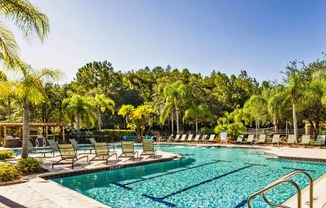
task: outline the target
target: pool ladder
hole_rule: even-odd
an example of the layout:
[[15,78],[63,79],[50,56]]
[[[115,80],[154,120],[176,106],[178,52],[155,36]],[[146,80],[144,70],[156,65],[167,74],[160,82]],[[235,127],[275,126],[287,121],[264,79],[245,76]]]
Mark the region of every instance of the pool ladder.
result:
[[264,193],[271,189],[279,185],[284,183],[288,183],[294,186],[297,191],[297,206],[298,208],[302,208],[302,197],[301,190],[297,183],[296,183],[288,178],[298,174],[302,174],[306,176],[309,180],[309,208],[313,208],[313,181],[310,175],[307,173],[303,171],[294,171],[282,177],[276,181],[270,184],[261,190],[253,194],[248,198],[247,202],[248,208],[252,208],[251,203],[250,203],[252,199],[261,194],[264,200],[268,205],[272,206],[285,208],[289,208],[288,206],[275,204],[271,203],[266,197]]

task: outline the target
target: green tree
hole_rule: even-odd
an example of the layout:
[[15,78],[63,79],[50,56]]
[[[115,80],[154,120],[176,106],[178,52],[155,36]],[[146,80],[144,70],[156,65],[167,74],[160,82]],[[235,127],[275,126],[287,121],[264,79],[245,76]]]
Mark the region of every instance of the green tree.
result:
[[[6,18],[10,20],[23,32],[23,36],[27,39],[31,39],[33,35],[36,35],[42,42],[49,32],[49,21],[46,15],[42,13],[34,6],[27,0],[0,0],[0,13]],[[2,23],[0,25],[0,59],[2,59],[5,66],[9,68],[15,68],[15,63],[20,61],[19,56],[19,48],[13,35],[11,31]]]
[[90,125],[93,126],[95,121],[95,114],[93,110],[94,108],[93,104],[93,100],[90,98],[79,95],[73,95],[72,97],[66,98],[63,101],[63,108],[72,124],[72,128],[73,127],[73,123],[77,118],[77,134],[80,135],[80,130],[82,120],[86,125]]
[[303,118],[307,120],[314,131],[313,132],[317,137],[319,130],[320,122],[326,120],[326,107],[323,103],[322,100],[325,94],[325,90],[324,86],[325,80],[323,76],[326,72],[326,60],[321,61],[317,60],[317,61],[310,63],[304,70],[309,72],[304,74],[309,74],[305,80],[305,89],[303,92],[303,97],[301,100],[301,106],[302,110],[301,113]]
[[151,121],[151,119],[154,113],[152,106],[148,104],[143,104],[145,105],[141,105],[136,108],[130,105],[122,105],[122,106],[117,114],[121,115],[126,118],[126,121],[128,121],[127,126],[128,127],[135,130],[136,133],[138,137],[144,136],[144,132],[145,132],[147,126],[149,127],[147,132],[150,130],[153,124]]
[[255,121],[256,131],[256,136],[258,133],[258,128],[260,127],[260,123],[264,123],[263,124],[268,120],[268,113],[267,111],[268,107],[267,102],[262,95],[252,95],[249,100],[247,100],[243,108],[245,112],[246,112],[252,116]]
[[185,112],[183,119],[185,120],[188,119],[193,119],[195,124],[195,131],[198,132],[198,123],[203,121],[208,120],[211,115],[211,113],[207,110],[207,106],[203,104],[199,105],[192,104]]
[[42,102],[46,96],[43,83],[49,81],[58,80],[61,74],[61,72],[57,70],[53,70],[45,68],[38,71],[33,69],[29,66],[26,65],[21,67],[22,74],[22,78],[17,85],[15,92],[17,97],[22,101],[23,105],[23,137],[22,154],[22,158],[28,158],[28,147],[29,131],[30,129],[29,124],[30,120],[29,115],[30,113],[29,108],[30,104],[38,104]]
[[122,105],[118,112],[118,115],[122,115],[125,119],[127,125],[128,125],[130,121],[130,117],[132,114],[135,108],[133,105],[128,104],[126,105]]
[[108,98],[103,94],[99,95],[96,95],[95,98],[95,104],[98,116],[98,130],[101,130],[102,126],[102,113],[104,113],[106,109],[110,110],[114,115],[114,108],[115,104],[113,100],[109,98]]
[[165,98],[165,106],[160,118],[161,123],[163,124],[172,111],[172,115],[171,118],[173,124],[173,110],[174,110],[176,117],[177,130],[177,134],[179,134],[179,117],[181,108],[186,99],[187,94],[186,89],[186,85],[181,81],[177,81],[177,82],[170,84],[165,84],[158,87],[160,88],[163,86],[163,94]]
[[285,91],[289,97],[292,107],[293,125],[294,133],[296,141],[297,142],[298,135],[298,131],[297,110],[297,105],[301,103],[299,103],[305,89],[303,77],[301,71],[302,70],[299,70],[297,65],[297,61],[292,61],[286,68],[286,72],[284,73],[288,76],[284,80],[286,84],[286,89]]

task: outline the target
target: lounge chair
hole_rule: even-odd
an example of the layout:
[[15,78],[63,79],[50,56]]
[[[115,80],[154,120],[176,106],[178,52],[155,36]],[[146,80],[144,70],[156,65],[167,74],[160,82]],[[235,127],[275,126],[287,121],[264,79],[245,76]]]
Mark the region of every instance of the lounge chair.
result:
[[107,143],[103,142],[98,143],[98,142],[93,143],[95,151],[95,156],[91,159],[89,161],[89,165],[91,161],[100,160],[105,160],[107,165],[108,163],[108,161],[110,157],[115,155],[116,157],[116,161],[118,160],[117,155],[117,153],[114,153],[110,154],[109,147],[108,149]]
[[117,158],[124,157],[128,157],[132,159],[133,161],[135,157],[135,155],[136,153],[138,158],[138,151],[134,151],[134,145],[133,141],[121,141],[121,146],[122,152],[120,156]]
[[45,154],[48,153],[52,153],[54,156],[54,151],[52,149],[48,150],[49,149],[38,150],[35,148],[30,140],[28,140],[28,151],[34,153],[39,153],[45,157]]
[[174,134],[171,134],[168,139],[167,142],[169,142],[173,141],[174,137]]
[[265,144],[266,142],[266,134],[262,134],[260,135],[258,141],[254,144]]
[[[93,138],[88,138],[93,146],[93,148],[96,143],[97,143],[95,139]],[[113,151],[115,151],[115,146],[114,145],[110,145],[107,143],[106,143],[109,149],[111,149],[112,147]],[[94,150],[91,148],[90,146],[90,150]]]
[[141,154],[140,155],[140,156],[144,155],[148,155],[152,156],[151,155],[155,157],[157,154],[156,150],[154,148],[154,141],[152,140],[146,140],[142,142],[143,150]]
[[202,135],[198,134],[197,134],[194,139],[193,141],[195,142],[199,142],[200,136]]
[[321,147],[325,145],[325,135],[317,135],[316,143],[312,145],[316,146],[320,146]]
[[244,135],[239,135],[237,138],[237,140],[233,141],[230,142],[234,144],[241,143],[243,142]]
[[202,142],[206,142],[207,136],[209,135],[205,134],[203,135],[201,140],[198,141]]
[[247,139],[248,140],[241,142],[246,144],[250,144],[254,143],[254,139],[255,135],[248,135],[248,137]]
[[59,152],[59,150],[57,144],[54,140],[47,140],[47,142],[52,150],[53,150],[53,156],[54,156],[56,151]]
[[[77,155],[76,151],[73,146],[72,144],[58,144],[58,148],[60,153],[61,159],[58,161],[52,164],[52,168],[54,168],[54,165],[69,164],[73,165],[71,167],[73,170],[75,162],[83,158],[87,158],[87,163],[88,161],[88,156],[86,155],[79,157]],[[67,162],[60,162],[62,161],[69,161]]]
[[182,138],[178,141],[182,142],[185,142],[186,136],[188,135],[184,134],[180,137]]
[[274,144],[275,144],[279,145],[280,143],[280,135],[278,134],[274,134],[272,140],[271,144],[274,146]]
[[93,138],[88,138],[92,145],[94,145],[96,142],[97,141]]
[[289,136],[288,134],[287,143],[289,146],[296,145],[296,139],[294,134],[290,134]]
[[303,145],[303,147],[308,146],[306,145],[310,145],[310,135],[302,135],[301,140],[301,142],[297,144]]
[[211,134],[208,140],[206,141],[209,142],[215,142],[215,134]]
[[89,147],[90,146],[81,148],[75,139],[69,139],[70,142],[73,146],[76,151],[81,150],[85,150],[83,151],[89,150],[90,152],[91,153],[94,148],[93,146]]
[[178,133],[173,141],[175,142],[179,142],[178,141],[180,137],[180,135]]
[[191,142],[193,137],[193,134],[189,134],[187,139],[186,140],[187,142]]

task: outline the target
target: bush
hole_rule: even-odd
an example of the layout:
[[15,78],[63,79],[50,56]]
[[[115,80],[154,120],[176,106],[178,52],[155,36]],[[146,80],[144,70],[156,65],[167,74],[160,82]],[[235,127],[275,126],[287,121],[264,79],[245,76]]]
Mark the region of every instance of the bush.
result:
[[93,131],[93,135],[97,135],[98,137],[97,141],[102,142],[116,142],[121,141],[122,136],[129,136],[136,135],[136,132],[133,130],[115,129],[104,129],[106,130],[97,131]]
[[14,153],[14,151],[12,150],[0,150],[0,160],[2,160],[13,157]]
[[7,162],[0,164],[0,181],[10,181],[16,179],[18,177],[19,173],[15,166]]
[[16,165],[18,170],[24,172],[35,172],[41,169],[42,161],[38,159],[36,159],[32,157],[28,157],[27,159],[22,158],[17,161],[17,165]]

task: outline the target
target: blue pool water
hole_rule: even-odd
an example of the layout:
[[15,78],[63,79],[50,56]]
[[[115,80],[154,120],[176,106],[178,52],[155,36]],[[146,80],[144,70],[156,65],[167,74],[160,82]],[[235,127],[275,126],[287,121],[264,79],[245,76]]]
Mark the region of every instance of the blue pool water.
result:
[[[326,164],[319,163],[299,162],[271,159],[264,157],[260,151],[252,149],[218,148],[206,148],[171,146],[164,146],[164,151],[177,153],[184,156],[183,159],[179,160],[135,167],[83,175],[54,179],[54,181],[78,192],[112,207],[142,207],[146,208],[161,207],[209,207],[232,208],[247,207],[246,203],[249,196],[282,176],[299,169],[305,171],[311,175],[314,180],[326,172]],[[293,195],[295,191],[293,187],[289,185],[282,185],[267,192],[267,198],[274,203],[280,204]],[[292,178],[302,188],[309,184],[305,176],[298,175]],[[253,207],[268,207],[263,201],[261,197],[256,197],[252,203]]]

